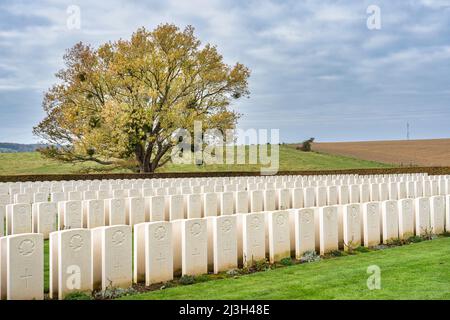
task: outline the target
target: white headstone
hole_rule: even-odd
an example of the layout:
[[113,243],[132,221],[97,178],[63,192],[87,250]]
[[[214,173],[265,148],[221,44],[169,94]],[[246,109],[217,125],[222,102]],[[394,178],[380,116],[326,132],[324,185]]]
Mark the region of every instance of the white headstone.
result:
[[11,204],[11,198],[9,194],[0,194],[0,205],[5,206],[9,204]]
[[260,190],[252,190],[250,194],[250,212],[262,212],[264,207],[263,205],[264,201],[264,196],[262,191]]
[[249,195],[248,191],[237,191],[235,197],[235,202],[236,213],[248,213],[249,211]]
[[416,181],[415,184],[415,197],[423,197],[424,195],[424,186],[422,181]]
[[368,184],[361,184],[360,187],[360,202],[367,202],[371,201],[370,198],[370,185]]
[[320,207],[318,212],[319,222],[319,234],[320,254],[323,255],[328,252],[338,249],[338,210],[336,206],[328,206],[326,207]]
[[145,222],[145,202],[144,198],[127,198],[126,201],[126,214],[127,224],[133,226],[136,224],[140,223]]
[[392,182],[388,184],[389,188],[389,200],[398,200],[398,186],[397,182]]
[[91,248],[91,232],[87,229],[72,229],[70,230],[58,231],[50,234],[50,242],[49,246],[50,256],[50,264],[49,273],[50,275],[49,288],[50,297],[62,299],[68,294],[72,292],[90,292],[92,289],[91,267],[92,263]]
[[92,278],[93,288],[100,288],[104,291],[110,288],[127,288],[131,286],[132,282],[132,231],[131,226],[123,225],[118,225],[114,226],[102,227],[92,229]]
[[114,198],[112,199],[108,199],[104,200],[105,206],[105,214],[106,224],[111,226],[116,225],[122,225],[126,224],[126,206],[125,199],[121,198]]
[[97,198],[97,192],[95,191],[90,190],[88,191],[84,191],[83,194],[83,200],[96,200]]
[[292,208],[296,209],[301,208],[303,208],[303,189],[301,188],[293,188],[295,189],[291,189],[292,193]]
[[44,239],[49,239],[49,234],[52,232],[57,231],[57,216],[58,212],[57,203],[46,202],[42,203],[37,203],[33,204],[33,233],[39,233],[43,234]]
[[304,195],[303,200],[305,209],[306,208],[313,207],[316,205],[315,196],[315,188],[313,187],[307,187],[305,188],[304,189]]
[[202,202],[201,195],[199,194],[191,194],[187,195],[187,218],[201,218],[202,216]]
[[407,198],[407,186],[406,182],[399,182],[397,183],[398,193],[398,199],[402,199]]
[[289,211],[275,211],[267,213],[268,225],[269,251],[269,256],[271,264],[284,258],[289,258],[291,253],[290,244],[290,236],[289,215]]
[[165,196],[153,196],[145,198],[146,208],[146,220],[151,221],[149,222],[165,221],[166,212],[165,205]]
[[291,222],[293,216],[293,224],[291,223],[291,239],[294,238],[294,244],[291,240],[291,252],[294,247],[295,249],[295,255],[296,259],[300,259],[305,252],[315,250],[315,235],[314,216],[315,214],[314,209],[310,208],[303,208],[305,209],[293,210],[290,212],[291,218]]
[[364,241],[363,242],[365,247],[370,247],[374,246],[379,245],[380,241],[381,229],[381,215],[380,210],[381,212],[380,203],[378,202],[372,202],[368,203],[363,203],[363,226],[362,224],[363,231],[363,237]]
[[172,227],[172,223],[163,221],[165,222],[151,222],[145,224],[145,281],[147,286],[148,286],[154,283],[169,281],[173,279],[173,256]]
[[406,239],[414,235],[414,201],[411,199],[403,199],[399,201],[399,237],[402,239]]
[[[6,282],[6,299],[11,300],[42,300],[44,297],[44,262],[43,235],[39,234],[33,234],[29,233],[27,234],[13,235],[5,237],[6,247],[5,253],[2,248],[2,273],[7,276],[1,276]],[[4,271],[3,265],[6,267]],[[4,264],[3,259],[6,259]]]
[[49,196],[48,193],[38,192],[39,193],[35,193],[33,199],[33,203],[44,202],[48,202],[49,198],[48,200]]
[[327,187],[327,204],[330,205],[337,205],[338,203],[338,190],[337,186],[331,186]]
[[186,219],[182,221],[181,226],[182,232],[181,236],[182,250],[182,275],[199,275],[207,273],[207,225],[205,219]]
[[206,217],[213,216],[217,216],[218,210],[218,201],[217,194],[213,192],[208,192],[210,193],[205,193],[203,196],[203,216]]
[[[208,249],[208,255],[212,254],[213,259],[214,273],[218,273],[222,271],[226,271],[237,267],[237,244],[236,221],[236,216],[227,216],[211,217],[208,222],[211,221],[211,229],[213,238],[211,253]],[[208,248],[210,245],[208,242]]]
[[8,233],[10,235],[25,233],[32,233],[32,219],[31,204],[19,203],[21,204],[11,204],[7,206],[7,218],[6,218]]
[[379,184],[375,183],[372,183],[370,186],[370,198],[372,202],[380,201],[380,188]]
[[351,204],[343,206],[343,218],[342,222],[343,238],[344,250],[349,250],[357,248],[361,245],[361,226],[362,222],[361,207],[359,204]]
[[82,211],[82,201],[65,201],[58,203],[59,209],[58,207],[59,212],[58,217],[58,229],[61,230],[79,228],[83,228]]
[[91,229],[103,226],[105,226],[105,213],[104,200],[84,200],[83,203],[83,224],[85,228]]
[[446,204],[445,197],[443,196],[432,196],[430,199],[430,210],[431,208],[430,217],[430,222],[432,230],[434,234],[441,234],[444,232],[445,226],[445,216]]
[[100,200],[104,200],[112,198],[112,196],[110,190],[99,190],[95,193],[97,193],[97,199]]
[[33,201],[33,195],[30,193],[25,193],[23,194],[16,194],[14,195],[14,199],[16,204],[31,204]]
[[126,198],[128,195],[126,191],[127,190],[119,189],[115,189],[117,190],[113,190],[113,198]]
[[185,217],[185,209],[184,196],[182,195],[170,195],[169,198],[169,209],[170,221],[176,220],[179,219],[184,219]]
[[350,186],[350,203],[359,203],[360,201],[360,186],[355,184],[351,185]]
[[437,180],[432,180],[430,183],[431,196],[435,196],[439,195],[439,184]]
[[67,194],[63,192],[53,192],[55,193],[51,193],[50,197],[51,201],[57,203],[61,201],[66,201],[67,199]]
[[350,191],[348,186],[346,185],[340,185],[338,191],[339,191],[338,196],[339,200],[339,204],[343,205],[344,204],[348,204],[350,201]]
[[228,192],[224,192],[220,193],[220,201],[221,211],[221,215],[232,215],[234,212],[234,193],[230,191]]
[[427,233],[431,233],[431,225],[430,221],[431,217],[430,198],[427,197],[415,198],[415,227],[416,235],[420,236]]
[[264,213],[250,213],[241,215],[242,221],[242,245],[243,265],[246,266],[252,265],[255,262],[265,259],[265,254],[266,250],[265,245],[265,220]]
[[382,183],[380,184],[379,185],[380,189],[379,200],[381,201],[385,201],[389,200],[389,184],[387,183]]
[[383,243],[387,244],[390,240],[399,239],[399,221],[398,204],[398,200],[391,200],[382,202],[382,235]]
[[291,194],[290,189],[279,189],[278,192],[278,204],[277,206],[279,210],[286,210],[291,208],[292,207],[291,202]]
[[427,180],[424,180],[423,183],[423,197],[428,197],[432,196],[432,188],[431,181]]
[[408,181],[406,186],[407,190],[407,197],[410,198],[414,198],[416,197],[416,193],[415,182],[413,181]]
[[82,192],[78,191],[72,191],[68,193],[68,200],[71,201],[79,201],[83,200],[83,196]]

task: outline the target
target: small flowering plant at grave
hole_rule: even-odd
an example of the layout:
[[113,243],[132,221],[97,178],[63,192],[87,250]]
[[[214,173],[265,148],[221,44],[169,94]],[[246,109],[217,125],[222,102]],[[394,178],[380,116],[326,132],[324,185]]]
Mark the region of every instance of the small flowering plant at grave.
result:
[[321,260],[321,258],[315,251],[311,250],[312,251],[306,251],[302,256],[300,260],[301,263],[307,263],[319,261]]

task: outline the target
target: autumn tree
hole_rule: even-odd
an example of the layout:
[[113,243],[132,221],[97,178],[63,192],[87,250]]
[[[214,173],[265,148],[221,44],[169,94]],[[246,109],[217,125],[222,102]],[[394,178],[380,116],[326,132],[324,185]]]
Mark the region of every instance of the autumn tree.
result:
[[214,128],[221,130],[233,129],[240,115],[229,108],[233,100],[249,95],[248,86],[249,69],[237,62],[234,66],[226,65],[216,47],[209,44],[203,46],[195,36],[193,27],[189,26],[182,30],[171,24],[162,24],[152,31],[140,27],[129,40],[121,40],[105,43],[96,49],[79,42],[64,55],[65,67],[55,75],[60,80],[44,94],[43,106],[46,116],[34,129],[34,134],[40,137],[50,146],[40,151],[44,156],[68,162],[94,161],[101,164],[116,164],[134,158],[141,172],[152,172],[170,160],[170,152],[177,142],[173,135],[179,128],[192,129],[194,120],[202,121],[203,129]]

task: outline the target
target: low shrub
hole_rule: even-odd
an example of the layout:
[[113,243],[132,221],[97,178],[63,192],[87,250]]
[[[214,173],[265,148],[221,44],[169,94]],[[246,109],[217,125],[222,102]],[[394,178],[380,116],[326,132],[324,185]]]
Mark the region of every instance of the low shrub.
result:
[[355,249],[356,252],[363,253],[370,252],[370,249],[366,247],[362,246],[360,246]]
[[284,258],[280,260],[280,264],[285,266],[289,266],[293,265],[293,262],[291,258],[287,257],[288,258]]
[[303,263],[308,263],[317,261],[321,260],[321,257],[314,251],[306,251],[302,256],[300,259],[300,262]]
[[92,295],[88,294],[84,292],[73,292],[68,294],[67,294],[64,299],[65,300],[93,300],[93,299]]
[[190,285],[194,283],[195,283],[195,277],[190,275],[184,275],[179,279],[179,283],[182,285]]

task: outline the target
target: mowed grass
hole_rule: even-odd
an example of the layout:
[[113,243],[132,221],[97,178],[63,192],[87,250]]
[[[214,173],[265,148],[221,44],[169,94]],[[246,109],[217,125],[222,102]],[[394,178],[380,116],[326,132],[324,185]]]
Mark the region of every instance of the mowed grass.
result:
[[11,175],[34,174],[65,174],[85,172],[86,170],[99,169],[103,167],[102,165],[91,163],[76,163],[78,164],[63,163],[53,160],[47,159],[41,156],[41,154],[37,152],[29,152],[25,153],[0,153],[0,175]]
[[[43,158],[40,154],[36,152],[30,153],[0,153],[0,175],[39,174],[64,174],[102,171],[100,172],[132,172],[128,169],[119,169],[111,167],[106,167],[95,163],[69,164]],[[348,169],[369,168],[380,168],[391,167],[391,165],[370,161],[350,158],[342,156],[322,154],[313,152],[303,152],[296,150],[292,145],[280,145],[279,158],[279,171],[322,170]],[[168,163],[157,171],[161,172],[203,172],[222,171],[226,172],[235,171],[260,171],[262,164],[248,164],[248,146],[246,149],[246,164],[237,164],[229,165],[225,164],[203,165],[199,166],[192,164],[180,164]]]
[[[123,299],[193,299],[197,300],[208,299],[220,300],[225,299],[326,299],[450,299],[450,238],[440,238],[434,240],[381,250],[329,259],[317,262],[295,265],[233,278],[203,282],[191,285],[181,286],[123,297]],[[379,266],[381,271],[381,290],[369,290],[367,286],[367,278],[372,275],[367,273],[367,268],[373,265]]]

